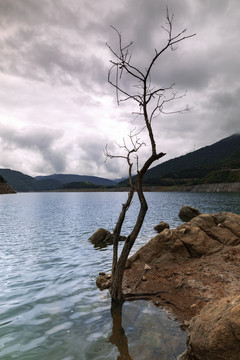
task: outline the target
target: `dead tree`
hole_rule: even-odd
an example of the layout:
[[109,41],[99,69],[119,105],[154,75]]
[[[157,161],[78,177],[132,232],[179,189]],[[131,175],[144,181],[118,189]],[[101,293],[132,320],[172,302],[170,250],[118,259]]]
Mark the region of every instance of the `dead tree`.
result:
[[[178,44],[184,40],[192,37],[196,34],[186,35],[186,29],[176,34],[173,33],[173,15],[170,16],[167,8],[166,18],[167,22],[166,26],[161,28],[166,32],[167,37],[165,45],[159,50],[155,49],[155,53],[150,62],[144,71],[135,66],[132,62],[130,49],[133,43],[133,41],[124,46],[121,34],[117,29],[113,28],[117,35],[118,39],[118,47],[116,50],[107,44],[110,51],[113,56],[113,60],[111,60],[111,67],[108,73],[108,82],[115,88],[116,92],[117,103],[119,104],[123,101],[133,101],[138,104],[139,111],[136,113],[139,117],[142,124],[142,130],[138,133],[130,132],[130,146],[124,142],[122,146],[119,146],[125,150],[125,155],[113,155],[105,147],[105,154],[107,158],[122,158],[126,160],[128,165],[129,184],[130,188],[126,202],[124,203],[114,230],[112,273],[112,284],[110,289],[112,300],[120,302],[124,302],[124,295],[122,289],[122,283],[125,267],[128,257],[143,224],[148,207],[143,191],[143,179],[144,175],[151,165],[165,155],[163,152],[158,152],[157,149],[152,124],[154,118],[163,113],[167,113],[164,108],[166,104],[184,96],[185,95],[179,95],[173,90],[174,84],[167,87],[153,87],[151,80],[151,74],[154,66],[158,61],[162,54],[169,50],[176,50]],[[134,193],[136,193],[140,204],[138,216],[131,232],[126,239],[120,255],[118,257],[118,244],[124,219],[133,199]],[[138,152],[144,144],[141,140],[140,137],[142,131],[146,131],[150,142],[151,152],[149,157],[139,169],[138,167]],[[137,162],[137,168],[136,181],[133,182],[132,169],[134,161]],[[122,80],[125,75],[132,84],[131,88]],[[175,111],[180,113],[187,110],[187,108],[181,110]]]

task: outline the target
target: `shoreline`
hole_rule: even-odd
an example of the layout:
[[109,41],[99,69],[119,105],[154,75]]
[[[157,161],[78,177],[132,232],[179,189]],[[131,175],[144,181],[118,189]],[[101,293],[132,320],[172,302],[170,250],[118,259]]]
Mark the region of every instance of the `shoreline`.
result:
[[200,314],[201,310],[207,305],[228,296],[234,296],[239,294],[240,264],[240,215],[230,213],[202,214],[190,221],[179,226],[175,229],[165,229],[130,257],[125,271],[123,287],[125,293],[152,294],[144,297],[157,306],[164,308],[172,313],[181,324],[185,325],[194,317]]
[[[226,192],[224,193],[232,192],[236,192],[236,193],[240,192],[240,182],[235,182],[231,183],[220,183],[210,184],[188,185],[164,186],[143,186],[143,191],[147,193],[148,192],[198,192],[209,193],[214,192],[212,193],[221,192],[219,193]],[[10,186],[6,184],[2,184],[2,190],[0,185],[0,194],[4,194],[11,193],[6,190],[6,186],[12,190],[11,194],[12,193],[24,193],[39,192],[37,193],[46,192],[128,192],[130,188],[126,187],[114,187],[110,188],[106,187],[98,188],[61,189],[49,190],[41,190],[21,191],[17,191],[13,190]]]
[[[143,186],[143,191],[146,192],[240,192],[240,182],[235,182],[231,183],[220,183],[210,184],[188,185],[164,186]],[[108,188],[101,188],[97,189],[93,188],[85,189],[64,189],[54,190],[54,192],[128,192],[130,188],[126,187],[115,187],[110,189]]]

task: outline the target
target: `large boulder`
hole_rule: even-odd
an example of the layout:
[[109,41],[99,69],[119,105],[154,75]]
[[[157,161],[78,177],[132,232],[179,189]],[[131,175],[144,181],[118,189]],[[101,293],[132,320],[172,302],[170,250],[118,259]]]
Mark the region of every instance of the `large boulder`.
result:
[[190,322],[188,330],[187,349],[183,355],[179,357],[179,360],[240,360],[240,296],[228,297],[206,305],[199,315],[193,318]]
[[190,206],[184,205],[180,210],[179,214],[178,214],[181,220],[185,222],[187,222],[194,218],[195,217],[201,214],[199,210],[195,208]]

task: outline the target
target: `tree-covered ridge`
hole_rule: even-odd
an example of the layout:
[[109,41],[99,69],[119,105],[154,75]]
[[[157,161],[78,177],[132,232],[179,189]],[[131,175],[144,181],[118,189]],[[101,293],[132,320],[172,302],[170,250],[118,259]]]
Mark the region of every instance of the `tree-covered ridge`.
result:
[[[236,134],[211,145],[171,160],[165,162],[147,171],[144,178],[144,185],[153,186],[157,185],[162,186],[190,185],[225,182],[240,182],[240,135]],[[67,184],[76,183],[73,185],[67,185],[67,189],[82,189],[93,188],[101,190],[103,187],[122,187],[128,185],[127,181],[116,183],[110,180],[98,177],[78,175],[62,174],[58,174],[34,178],[18,171],[7,169],[0,169],[0,184],[5,182],[16,191],[24,192],[29,191],[50,191],[59,190]]]
[[103,185],[99,185],[87,182],[73,182],[71,183],[67,183],[63,185],[61,189],[66,189],[64,190],[70,189],[68,190],[87,189],[109,189],[115,187],[114,185],[109,185],[107,186]]
[[46,176],[41,176],[34,178],[18,171],[13,170],[9,169],[0,169],[0,175],[5,178],[10,186],[14,189],[19,192],[27,192],[46,191],[50,191],[59,190],[64,187],[64,184],[76,182],[77,183],[83,183],[82,185],[85,189],[86,187],[85,183],[92,183],[91,187],[94,188],[96,184],[98,187],[105,186],[111,186],[116,185],[114,181],[94,176],[88,176],[65,174],[58,174]]
[[[177,158],[172,159],[154,167],[145,174],[144,181],[144,185],[174,186],[175,185],[194,185],[203,183],[234,182],[240,181],[240,172],[236,170],[240,169],[240,134],[236,134],[219,141],[212,145],[204,147],[200,149]],[[126,185],[126,181],[121,183]]]
[[6,181],[3,177],[3,176],[0,175],[0,183],[6,183]]

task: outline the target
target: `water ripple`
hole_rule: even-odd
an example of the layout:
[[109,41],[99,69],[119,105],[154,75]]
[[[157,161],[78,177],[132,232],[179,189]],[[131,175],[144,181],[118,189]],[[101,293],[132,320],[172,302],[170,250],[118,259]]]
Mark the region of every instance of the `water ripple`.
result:
[[[19,360],[38,360],[42,359],[63,360],[117,359],[118,349],[109,341],[112,331],[112,320],[110,312],[110,300],[108,292],[99,292],[94,283],[98,272],[111,270],[111,246],[99,252],[89,243],[88,238],[100,226],[111,230],[114,226],[119,210],[126,194],[122,193],[48,193],[45,194],[22,194],[0,197],[0,344],[0,358],[6,360],[15,358]],[[128,340],[129,351],[134,359],[161,358],[172,360],[184,349],[185,336],[176,323],[171,321],[158,309],[146,307],[146,303],[135,302],[124,305],[123,324]],[[198,207],[201,212],[226,210],[233,206],[232,211],[239,212],[239,197],[231,196],[192,194],[174,194],[152,193],[147,195],[149,202],[149,211],[139,239],[134,247],[133,252],[154,234],[153,226],[163,220],[168,221],[171,226],[179,225],[180,221],[177,216],[179,208],[185,203]],[[123,230],[125,234],[130,229],[137,210],[137,205],[135,201]]]

